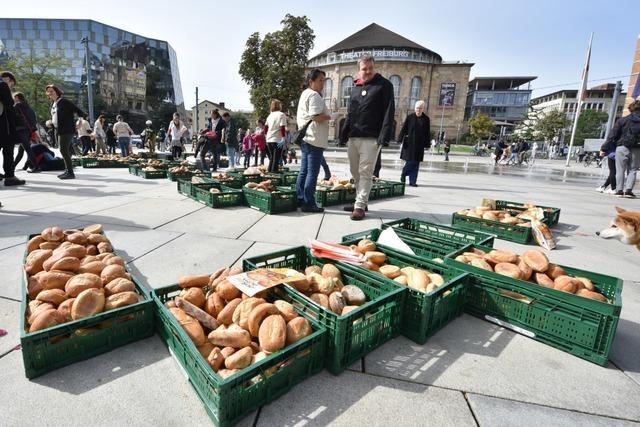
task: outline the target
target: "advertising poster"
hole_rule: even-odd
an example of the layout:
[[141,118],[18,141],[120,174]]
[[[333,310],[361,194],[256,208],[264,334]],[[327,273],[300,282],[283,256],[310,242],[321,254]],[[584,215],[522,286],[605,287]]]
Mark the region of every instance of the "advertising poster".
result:
[[439,107],[453,107],[454,105],[456,83],[442,83],[441,86],[439,98]]

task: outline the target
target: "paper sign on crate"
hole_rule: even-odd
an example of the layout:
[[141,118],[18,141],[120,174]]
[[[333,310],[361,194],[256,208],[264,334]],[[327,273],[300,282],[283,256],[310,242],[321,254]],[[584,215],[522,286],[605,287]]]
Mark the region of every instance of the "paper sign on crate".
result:
[[227,280],[243,293],[251,297],[260,292],[280,284],[295,282],[306,279],[305,275],[293,269],[283,268],[262,268],[227,277]]

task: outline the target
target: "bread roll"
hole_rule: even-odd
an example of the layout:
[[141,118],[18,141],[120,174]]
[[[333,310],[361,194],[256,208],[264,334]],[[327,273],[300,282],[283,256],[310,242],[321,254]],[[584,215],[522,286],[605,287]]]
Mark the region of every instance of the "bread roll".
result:
[[41,236],[44,240],[51,242],[59,242],[63,240],[65,236],[63,231],[60,227],[52,227],[46,228],[42,231]]
[[134,283],[130,280],[125,278],[120,277],[111,281],[104,286],[106,296],[110,296],[118,293],[125,292],[136,292],[136,288]]
[[65,322],[73,320],[71,315],[71,311],[73,303],[75,300],[75,298],[69,298],[61,303],[58,307],[57,309],[61,316],[63,320],[63,322]]
[[87,237],[87,243],[91,244],[92,245],[98,245],[99,243],[107,241],[107,237],[101,234],[89,234]]
[[583,289],[577,290],[576,295],[592,299],[603,302],[608,302],[608,299],[603,295],[597,292],[591,291],[585,288]]
[[550,263],[546,273],[552,280],[554,280],[559,277],[565,275],[567,275],[566,271],[560,266],[556,264]]
[[36,298],[37,300],[50,303],[56,307],[61,303],[68,298],[67,294],[63,290],[57,289],[51,289],[47,290],[44,290],[39,293]]
[[363,239],[359,241],[357,245],[357,249],[356,249],[359,253],[364,254],[368,252],[376,251],[377,248],[375,243],[368,239]]
[[129,292],[122,292],[115,294],[111,295],[106,298],[104,309],[109,310],[118,308],[134,304],[140,301],[137,293],[128,291]]
[[36,277],[43,290],[52,289],[59,289],[64,290],[66,284],[70,279],[74,277],[73,273],[64,271],[58,271],[54,270],[47,272],[43,271],[32,277]]
[[504,250],[492,250],[488,255],[492,261],[496,264],[501,263],[516,263],[518,258],[516,254],[512,252]]
[[35,332],[44,329],[60,324],[64,322],[64,320],[60,314],[56,309],[48,309],[40,311],[33,321],[29,329],[29,333]]
[[27,242],[27,246],[26,250],[28,254],[39,248],[40,244],[46,242],[44,238],[41,235],[37,235],[30,239],[28,243]]
[[483,259],[481,258],[473,258],[475,259],[471,259],[469,264],[475,267],[476,267],[489,271],[493,271],[493,269],[489,263]]
[[223,330],[217,329],[209,333],[208,338],[209,341],[216,346],[225,347],[242,348],[250,345],[251,339],[249,332],[243,329],[240,328],[236,329],[229,329]]
[[342,311],[347,304],[345,298],[341,292],[336,291],[329,295],[329,305],[331,310],[338,315],[341,315]]
[[283,300],[277,300],[273,303],[279,311],[281,315],[282,315],[286,322],[288,322],[299,316],[292,304],[289,303]]
[[89,288],[79,293],[72,305],[71,315],[74,320],[95,315],[96,314],[103,311],[105,304],[104,289]]
[[81,232],[76,232],[67,236],[66,240],[72,243],[82,245],[86,245],[87,243],[87,238],[85,234]]
[[262,323],[259,329],[259,344],[262,349],[267,352],[272,353],[284,348],[286,341],[286,324],[283,317],[280,315],[269,315]]
[[545,254],[538,250],[528,250],[523,253],[521,258],[533,271],[540,272],[545,272],[549,267],[549,260]]
[[210,315],[215,318],[217,318],[219,313],[224,309],[225,304],[223,299],[215,292],[209,294],[206,298],[205,305],[205,311]]
[[384,265],[379,268],[379,272],[388,278],[393,279],[401,275],[401,271],[399,267],[392,265]]
[[233,321],[233,316],[234,312],[238,305],[242,302],[242,298],[236,298],[228,303],[224,308],[218,315],[217,318],[218,322],[224,325],[230,325]]
[[232,284],[232,283],[225,279],[218,283],[215,289],[218,294],[226,301],[230,301],[235,299],[241,297],[241,291]]
[[102,271],[100,276],[102,281],[103,285],[105,285],[114,280],[118,278],[127,278],[126,270],[123,266],[116,264],[112,264],[106,266]]
[[553,288],[554,286],[554,282],[547,274],[543,273],[535,273],[535,276],[534,276],[536,283],[542,286],[549,288]]
[[516,279],[522,279],[522,273],[520,269],[515,264],[504,262],[500,262],[495,265],[494,271],[498,274],[510,277]]
[[232,319],[234,324],[238,325],[242,328],[248,330],[248,319],[251,312],[254,308],[264,303],[264,299],[260,298],[250,297],[241,302],[234,311]]
[[67,282],[65,286],[65,291],[69,297],[76,297],[85,290],[93,288],[98,289],[102,288],[102,281],[100,277],[94,274],[90,273],[84,273],[71,277]]
[[342,277],[340,271],[335,265],[327,263],[328,264],[324,264],[322,268],[321,275],[326,278],[335,278],[339,279]]
[[26,258],[24,268],[27,274],[32,275],[44,270],[43,264],[47,260],[52,256],[53,252],[52,250],[40,249],[36,249],[30,253]]
[[378,266],[382,264],[386,261],[386,256],[384,253],[377,251],[368,251],[364,253],[365,257],[365,261],[366,260],[378,265]]
[[329,303],[329,299],[326,294],[319,293],[315,293],[310,296],[311,300],[317,304],[325,308],[329,309],[330,307]]
[[80,260],[75,257],[68,256],[61,258],[55,262],[51,265],[50,270],[54,270],[67,271],[76,272],[80,267]]
[[286,345],[290,345],[311,334],[312,330],[311,326],[306,318],[301,316],[291,320],[286,326]]
[[182,288],[197,287],[201,288],[209,284],[210,275],[188,275],[179,277],[178,281],[178,285]]
[[265,317],[276,314],[281,314],[277,307],[273,304],[269,303],[262,303],[255,306],[251,311],[247,319],[248,330],[253,337],[258,337],[259,329],[261,324]]
[[103,232],[103,228],[101,224],[94,224],[92,225],[86,226],[83,230],[84,233],[91,234],[99,234]]
[[197,307],[203,309],[205,304],[206,298],[204,292],[201,287],[188,287],[181,291],[179,296]]
[[205,342],[205,336],[204,331],[200,323],[180,309],[176,307],[170,308],[169,309],[172,314],[176,319],[196,346],[202,346]]
[[518,267],[521,271],[522,275],[521,279],[524,280],[528,280],[530,279],[532,275],[534,270],[524,261],[522,257],[519,257],[517,265]]
[[242,369],[250,365],[252,361],[253,357],[253,353],[251,347],[247,346],[240,349],[235,352],[224,360],[225,367],[228,369]]

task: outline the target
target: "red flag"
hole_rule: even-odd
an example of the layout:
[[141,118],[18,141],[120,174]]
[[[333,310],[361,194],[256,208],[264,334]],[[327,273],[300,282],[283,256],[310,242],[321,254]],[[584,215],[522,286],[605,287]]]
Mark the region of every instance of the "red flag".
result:
[[578,96],[578,101],[584,101],[587,96],[587,85],[589,68],[590,62],[591,50],[593,35],[592,33],[591,35],[587,52],[585,63],[582,74],[582,80],[580,90]]

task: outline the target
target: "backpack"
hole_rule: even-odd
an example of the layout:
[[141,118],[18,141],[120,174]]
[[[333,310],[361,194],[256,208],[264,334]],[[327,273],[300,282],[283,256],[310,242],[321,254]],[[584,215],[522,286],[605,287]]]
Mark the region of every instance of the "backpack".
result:
[[629,121],[625,125],[622,131],[622,134],[619,140],[617,145],[620,146],[622,145],[628,148],[635,148],[640,147],[640,121],[635,121],[631,119],[631,116],[629,116]]

